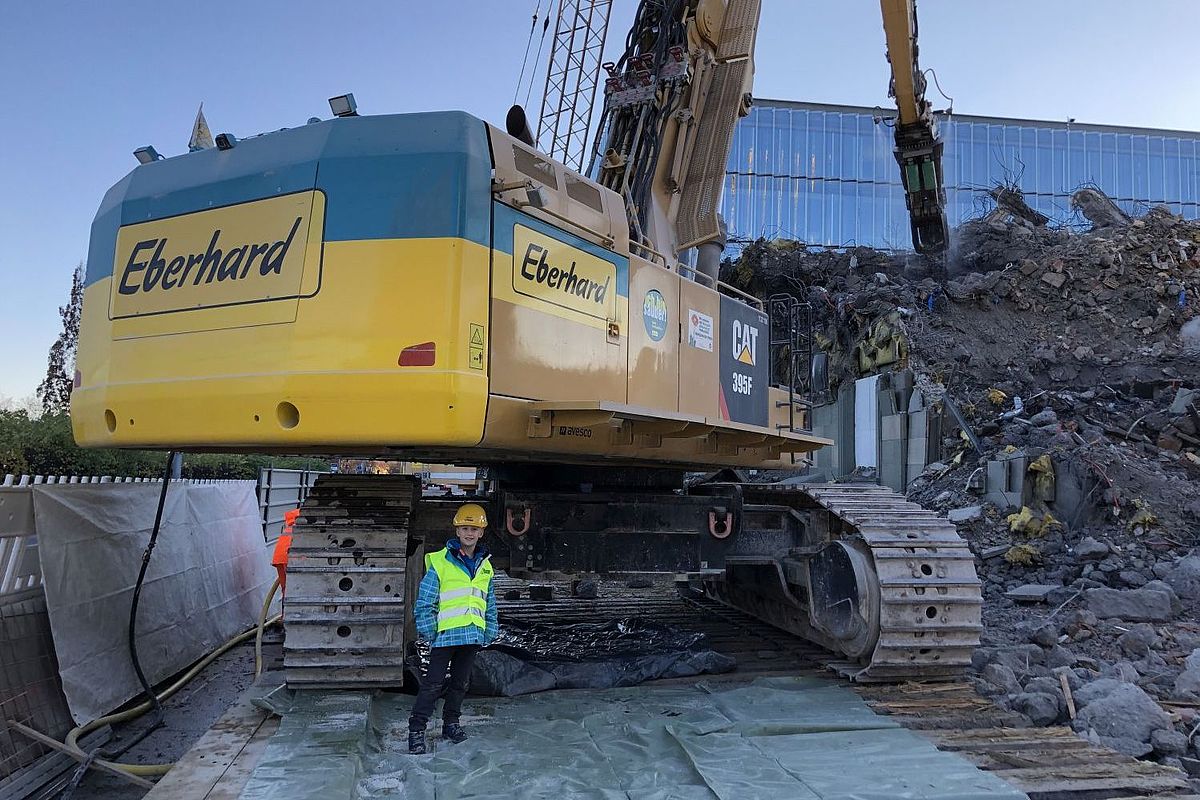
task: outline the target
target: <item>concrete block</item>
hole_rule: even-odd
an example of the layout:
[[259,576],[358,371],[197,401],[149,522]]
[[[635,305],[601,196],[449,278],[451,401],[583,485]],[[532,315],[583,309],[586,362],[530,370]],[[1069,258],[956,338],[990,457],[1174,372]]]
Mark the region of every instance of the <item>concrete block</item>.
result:
[[977,505],[962,508],[952,509],[949,511],[947,517],[949,521],[954,523],[965,522],[975,520],[982,518],[982,507]]
[[1027,459],[1023,453],[1018,452],[987,462],[986,499],[1003,510],[1019,508],[1023,505],[1025,474],[1027,467]]
[[907,433],[907,415],[903,414],[896,414],[883,417],[881,421],[881,432],[883,441],[894,441],[906,439]]
[[1054,591],[1063,588],[1059,585],[1039,584],[1027,584],[1015,588],[1007,592],[1005,596],[1019,603],[1046,603],[1049,595]]
[[[913,437],[907,439],[906,458],[910,479],[915,477],[921,473],[929,462],[928,457],[928,440],[923,437]],[[910,426],[910,435],[912,430]]]
[[928,443],[927,461],[930,463],[941,460],[944,455],[942,451],[943,425],[943,416],[941,412],[932,412],[929,418],[929,426],[927,435]]
[[989,491],[1003,492],[1008,490],[1008,472],[1006,463],[999,461],[988,461],[986,466],[987,480],[987,487]]
[[1168,410],[1169,414],[1182,414],[1187,412],[1189,405],[1200,401],[1200,391],[1190,389],[1180,388]]
[[882,443],[879,468],[880,482],[896,491],[903,492],[906,487],[905,472],[906,465],[904,443],[899,440],[887,440]]

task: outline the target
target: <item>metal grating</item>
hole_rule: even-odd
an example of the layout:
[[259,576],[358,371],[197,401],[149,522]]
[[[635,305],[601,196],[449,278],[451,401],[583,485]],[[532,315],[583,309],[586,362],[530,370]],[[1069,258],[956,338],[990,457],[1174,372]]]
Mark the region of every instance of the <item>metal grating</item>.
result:
[[720,236],[718,209],[726,166],[740,107],[748,60],[714,65],[710,92],[705,111],[701,118],[687,176],[687,182],[681,196],[678,217],[678,246],[680,250],[713,240]]
[[717,54],[718,63],[749,58],[753,52],[761,5],[761,0],[730,0],[723,22],[720,42]]
[[[44,594],[38,589],[19,599],[9,599],[0,606],[0,719],[16,721],[61,739],[73,725],[59,678]],[[48,748],[23,736],[6,725],[0,728],[0,777],[7,777],[49,752]]]

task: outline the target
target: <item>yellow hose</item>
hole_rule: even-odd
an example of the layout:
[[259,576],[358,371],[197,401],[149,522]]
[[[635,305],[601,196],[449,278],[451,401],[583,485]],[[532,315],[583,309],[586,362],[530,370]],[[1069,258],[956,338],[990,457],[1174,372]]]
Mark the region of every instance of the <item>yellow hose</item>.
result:
[[[160,703],[176,693],[207,666],[235,646],[254,636],[260,645],[263,628],[282,619],[282,613],[267,621],[266,614],[278,585],[278,579],[276,579],[263,606],[263,611],[256,626],[230,639],[193,666],[171,685],[156,696]],[[91,722],[73,729],[66,735],[65,746],[85,759],[89,754],[78,746],[78,738],[105,725],[121,722],[136,718],[155,706],[148,700],[130,709],[99,718]],[[160,776],[168,772],[175,764],[133,764],[96,759],[97,762],[132,775],[144,776]],[[257,677],[260,652],[256,646],[256,673]]]
[[260,614],[259,623],[256,630],[255,645],[255,662],[254,675],[256,679],[261,674],[262,668],[262,648],[263,634],[266,623],[267,614],[273,599],[280,586],[280,581],[278,575],[272,585],[264,601]]

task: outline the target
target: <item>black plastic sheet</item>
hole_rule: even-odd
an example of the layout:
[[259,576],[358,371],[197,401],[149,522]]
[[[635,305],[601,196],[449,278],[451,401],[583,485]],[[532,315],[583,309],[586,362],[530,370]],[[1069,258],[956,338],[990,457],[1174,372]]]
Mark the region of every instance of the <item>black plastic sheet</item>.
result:
[[[506,621],[499,640],[479,653],[471,676],[471,694],[490,696],[515,696],[553,689],[606,688],[633,686],[650,680],[730,672],[736,668],[736,661],[705,646],[703,633],[682,631],[667,625],[639,618],[623,618],[601,623],[552,624]],[[428,648],[422,648],[422,665],[428,657]]]

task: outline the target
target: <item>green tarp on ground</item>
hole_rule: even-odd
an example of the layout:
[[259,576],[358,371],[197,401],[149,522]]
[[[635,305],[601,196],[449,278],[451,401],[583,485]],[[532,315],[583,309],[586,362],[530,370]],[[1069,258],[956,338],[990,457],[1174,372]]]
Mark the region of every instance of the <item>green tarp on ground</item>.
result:
[[430,755],[407,755],[407,720],[411,696],[350,692],[298,692],[241,796],[242,800],[358,800],[368,798],[451,800],[474,798],[583,798],[633,800],[890,800],[1015,800],[1026,795],[954,754],[938,751],[929,741],[870,711],[857,695],[833,682],[802,678],[770,678],[751,682],[550,692],[515,698],[469,698],[462,721],[473,737],[461,746],[442,742],[431,724]]

